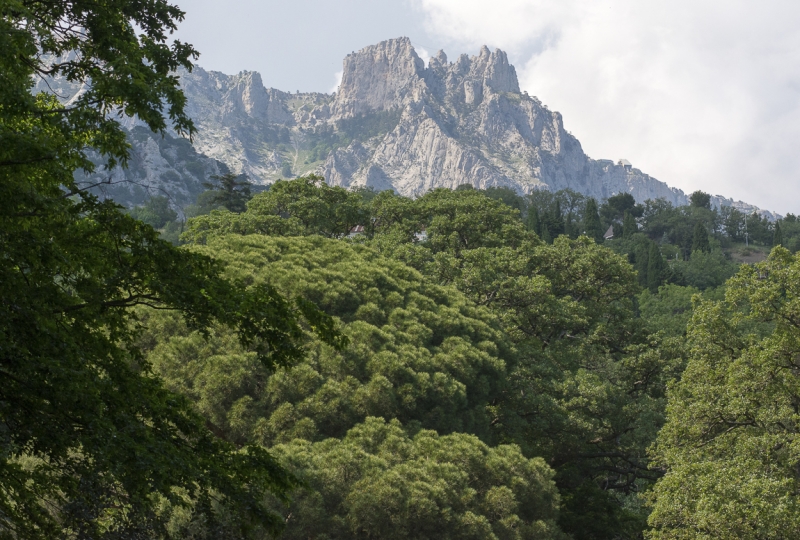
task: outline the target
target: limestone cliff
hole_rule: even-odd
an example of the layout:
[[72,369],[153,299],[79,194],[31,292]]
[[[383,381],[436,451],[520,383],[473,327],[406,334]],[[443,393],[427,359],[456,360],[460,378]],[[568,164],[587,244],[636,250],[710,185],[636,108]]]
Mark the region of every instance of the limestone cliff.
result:
[[[374,44],[344,57],[342,81],[335,94],[285,92],[266,87],[256,71],[228,75],[195,67],[192,72],[180,72],[180,80],[188,100],[188,112],[195,122],[194,148],[212,163],[220,162],[232,171],[244,173],[255,183],[269,184],[278,179],[314,172],[323,174],[329,183],[341,186],[370,186],[415,196],[437,187],[453,188],[466,183],[479,188],[506,186],[525,194],[538,189],[556,190],[569,188],[602,200],[619,192],[631,193],[638,202],[662,197],[676,205],[688,204],[686,195],[625,162],[590,158],[584,153],[578,140],[564,128],[563,117],[520,89],[516,72],[504,52],[483,47],[476,56],[459,55],[452,63],[441,50],[425,65],[407,37]],[[156,185],[162,176],[187,178],[179,192],[190,193],[202,178],[191,180],[165,160],[155,173],[145,175]],[[60,79],[48,82],[66,101],[80,94],[81,88]],[[747,211],[757,208],[716,195],[711,201],[717,206],[735,206]],[[140,153],[157,156],[152,143],[134,145]],[[140,129],[135,119],[125,119],[126,127]],[[141,166],[133,176],[144,174]]]

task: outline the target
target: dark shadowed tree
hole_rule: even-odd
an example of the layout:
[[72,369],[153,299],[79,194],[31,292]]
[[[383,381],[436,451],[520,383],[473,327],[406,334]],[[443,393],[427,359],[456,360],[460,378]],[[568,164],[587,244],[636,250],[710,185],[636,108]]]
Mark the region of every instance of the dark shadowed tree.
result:
[[691,250],[692,252],[697,251],[707,253],[711,251],[708,232],[702,222],[697,222],[695,226],[694,231]]
[[[141,329],[131,308],[142,305],[179,311],[190,326],[204,331],[216,323],[232,328],[240,344],[270,367],[294,362],[304,354],[301,344],[305,328],[332,329],[332,322],[306,302],[284,298],[269,286],[250,287],[224,279],[222,265],[208,257],[173,248],[150,226],[132,218],[111,201],[100,201],[76,184],[74,172],[95,169],[87,154],[104,156],[108,166],[127,163],[129,147],[115,111],[136,117],[161,134],[169,122],[179,134],[193,131],[175,71],[180,68],[191,69],[195,51],[190,45],[166,41],[184,15],[178,7],[160,0],[56,1],[11,0],[0,3],[0,320],[0,537],[11,539],[92,538],[163,538],[173,510],[214,530],[224,514],[232,517],[236,537],[249,537],[279,528],[282,522],[264,504],[269,492],[282,499],[294,481],[263,448],[238,448],[212,434],[187,399],[167,390],[143,357],[136,341]],[[85,92],[62,104],[52,95],[31,93],[34,77],[60,77],[82,86]]]
[[591,198],[587,200],[584,215],[584,234],[590,238],[594,239],[598,243],[602,243],[604,233],[598,212],[597,203],[595,199]]
[[631,213],[626,211],[624,216],[623,223],[623,238],[630,239],[638,230],[638,228],[635,219]]
[[246,211],[246,203],[251,197],[251,188],[252,184],[247,180],[245,175],[231,173],[227,173],[223,175],[215,175],[210,177],[212,181],[203,183],[203,186],[211,192],[204,197],[204,201],[210,206],[221,206],[234,213],[240,213]]
[[772,245],[774,246],[783,245],[783,236],[780,221],[776,221],[774,227],[773,240]]
[[694,207],[699,208],[711,209],[711,195],[702,191],[697,190],[690,195],[690,206]]

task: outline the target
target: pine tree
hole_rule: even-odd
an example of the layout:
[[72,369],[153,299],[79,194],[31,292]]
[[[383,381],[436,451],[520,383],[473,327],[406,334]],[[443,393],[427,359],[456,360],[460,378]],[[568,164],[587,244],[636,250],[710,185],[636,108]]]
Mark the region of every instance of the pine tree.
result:
[[630,213],[626,211],[624,215],[623,224],[623,232],[622,236],[626,239],[630,239],[638,230],[638,228],[634,217]]
[[566,232],[565,227],[564,218],[562,213],[560,200],[556,199],[550,227],[553,236],[558,236]]
[[779,221],[776,221],[774,228],[773,241],[772,245],[774,246],[783,245],[783,237],[782,232]]
[[594,239],[598,243],[603,243],[603,233],[604,233],[599,216],[597,203],[595,199],[589,198],[586,204],[584,216],[584,234],[590,238]]
[[534,232],[541,237],[541,229],[539,215],[536,206],[531,205],[528,210],[526,220],[526,225],[528,229]]
[[246,175],[242,174],[227,173],[222,175],[217,175],[211,176],[211,182],[203,182],[203,186],[212,193],[209,202],[214,205],[219,205],[234,213],[240,213],[246,211],[246,203],[251,197],[251,189],[252,183],[248,181]]
[[652,293],[656,293],[663,279],[665,273],[666,265],[660,251],[658,246],[655,242],[651,242],[650,245],[648,257],[647,274],[647,287]]
[[635,244],[632,263],[637,272],[639,285],[643,287],[647,287],[648,281],[648,269],[650,242],[646,237],[640,237]]
[[578,234],[574,221],[572,212],[569,212],[566,217],[565,224],[565,233],[568,237],[572,239],[576,239]]
[[692,252],[696,251],[709,252],[711,251],[708,234],[706,229],[702,222],[698,222],[695,227],[693,237],[692,248]]
[[553,239],[548,227],[546,223],[543,223],[541,229],[542,227],[541,240],[548,244],[552,244],[553,243]]

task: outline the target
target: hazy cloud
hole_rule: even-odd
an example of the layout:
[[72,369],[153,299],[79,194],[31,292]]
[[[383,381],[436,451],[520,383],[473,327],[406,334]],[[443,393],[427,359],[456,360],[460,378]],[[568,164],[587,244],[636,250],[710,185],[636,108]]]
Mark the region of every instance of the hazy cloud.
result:
[[337,92],[342,80],[343,76],[343,70],[340,70],[334,74],[335,84],[329,89],[329,93],[333,93]]

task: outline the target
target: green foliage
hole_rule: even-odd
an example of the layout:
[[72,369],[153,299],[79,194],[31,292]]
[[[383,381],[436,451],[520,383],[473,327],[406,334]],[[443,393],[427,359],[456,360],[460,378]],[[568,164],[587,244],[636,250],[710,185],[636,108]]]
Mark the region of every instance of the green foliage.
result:
[[685,335],[687,326],[692,314],[692,296],[700,293],[699,289],[688,286],[681,286],[673,284],[668,284],[660,286],[655,294],[648,289],[642,292],[638,298],[638,304],[641,316],[647,323],[653,331],[661,331],[671,337],[681,337]]
[[315,443],[299,440],[276,447],[275,452],[289,468],[303,479],[308,487],[289,505],[282,509],[287,518],[287,527],[283,537],[289,540],[313,538],[450,539],[565,539],[555,522],[558,514],[559,498],[552,479],[552,471],[541,458],[526,459],[517,446],[503,445],[491,448],[472,435],[458,433],[444,436],[424,429],[411,438],[396,419],[390,422],[368,417],[365,422],[354,427],[342,438]]
[[602,243],[604,233],[598,212],[597,203],[594,199],[590,198],[586,203],[586,206],[584,212],[584,234],[598,243]]
[[638,227],[634,217],[631,213],[626,211],[624,215],[623,222],[623,238],[627,239],[631,239],[638,231]]
[[212,182],[206,182],[202,184],[208,191],[203,197],[201,205],[211,207],[222,207],[231,212],[240,213],[245,210],[247,202],[251,196],[251,184],[244,175],[239,175],[232,173],[228,173],[221,175],[216,175],[211,177]]
[[736,273],[737,265],[728,259],[719,247],[714,247],[710,252],[694,251],[688,261],[677,261],[674,265],[686,284],[702,290],[718,287],[724,284],[726,280]]
[[370,222],[363,198],[358,192],[349,192],[343,188],[328,186],[320,176],[312,175],[295,180],[275,182],[268,191],[257,194],[247,204],[247,211],[239,214],[223,211],[213,211],[209,214],[190,219],[182,238],[186,242],[205,243],[211,234],[260,234],[290,236],[315,234],[335,238],[347,235],[353,226]]
[[774,226],[773,238],[772,243],[773,246],[778,246],[783,244],[783,236],[781,227],[780,222],[776,222]]
[[[544,239],[544,231],[543,227],[547,227],[548,243],[552,243],[553,239],[559,235],[564,234],[575,240],[582,232],[582,219],[585,202],[585,196],[569,189],[553,192],[542,190],[536,191],[527,196],[526,226]],[[523,210],[523,208],[506,202],[510,206]]]
[[525,222],[528,229],[533,232],[540,236],[541,236],[541,228],[538,210],[535,206],[531,206],[528,210]]
[[690,194],[690,206],[697,208],[711,209],[711,195],[702,191],[698,190]]
[[149,225],[155,229],[162,229],[168,222],[177,220],[178,214],[170,207],[168,197],[156,196],[149,199],[144,206],[136,207],[132,208],[129,212],[131,216]]
[[[251,421],[244,437],[271,443],[299,438],[343,437],[345,431],[371,414],[400,419],[405,424],[434,428],[441,432],[468,431],[488,440],[514,441],[529,455],[540,455],[556,465],[558,483],[572,512],[614,510],[601,537],[612,537],[611,529],[635,532],[642,522],[641,512],[630,514],[619,498],[643,488],[656,475],[647,469],[645,452],[659,424],[665,384],[683,362],[678,344],[650,339],[635,315],[631,298],[638,292],[633,271],[624,259],[584,237],[573,242],[563,235],[551,245],[541,243],[520,221],[518,213],[475,189],[458,191],[436,190],[414,201],[384,191],[369,200],[373,236],[365,242],[387,256],[402,260],[427,276],[416,279],[454,286],[476,304],[493,312],[503,332],[516,346],[517,354],[500,353],[504,368],[477,385],[484,392],[467,403],[482,403],[484,414],[460,409],[444,394],[429,398],[408,386],[414,409],[404,408],[395,389],[402,383],[380,371],[387,380],[378,385],[366,359],[345,363],[356,371],[339,373],[340,355],[330,356],[322,349],[312,354],[310,363],[289,371],[288,387],[304,390],[270,391],[284,402],[280,407],[250,393],[247,417],[265,421]],[[286,290],[309,282],[305,296],[341,319],[353,344],[383,343],[356,329],[378,327],[382,334],[393,330],[385,325],[393,310],[385,305],[390,297],[356,300],[345,312],[325,302],[323,291],[362,281],[362,259],[377,257],[364,247],[358,254],[344,242],[302,239],[256,244],[256,237],[223,237],[213,233],[206,238],[215,256],[233,262],[248,253],[271,253],[268,274],[286,282]],[[176,382],[204,370],[206,353],[193,352],[182,357],[197,358],[200,363],[164,376]],[[175,352],[172,358],[152,359],[159,369],[184,362]],[[236,421],[223,414],[217,427],[230,434]],[[263,380],[266,388],[285,376],[250,376],[241,380]],[[343,265],[340,275],[330,264],[313,262],[324,255]],[[314,189],[296,200],[303,205],[320,200]],[[385,396],[379,405],[364,405],[364,394]],[[372,279],[386,272],[368,264],[363,272]],[[242,271],[242,275],[259,276],[259,264]],[[382,357],[382,349],[369,348],[365,358]],[[378,283],[359,287],[381,291],[392,288]],[[473,379],[457,379],[467,390],[477,384]],[[591,531],[571,527],[576,537],[587,537]],[[596,501],[596,509],[580,509],[588,501]],[[652,242],[644,238],[646,262]],[[449,412],[426,416],[444,406]],[[306,258],[298,269],[296,253]],[[290,258],[291,269],[279,270]],[[194,400],[202,404],[206,399],[199,395]],[[416,235],[425,229],[425,241]],[[237,410],[229,403],[222,410]]]
[[709,241],[708,233],[703,223],[698,221],[695,226],[693,235],[692,246],[692,252],[698,252],[709,253],[711,249]]
[[316,337],[307,342],[305,360],[281,372],[269,373],[223,328],[216,328],[211,342],[181,323],[175,315],[149,314],[149,360],[171,387],[190,397],[223,437],[238,443],[253,442],[269,445],[299,437],[311,440],[341,436],[368,416],[391,418],[441,432],[468,431],[491,441],[490,414],[486,405],[499,397],[508,363],[513,360],[512,351],[487,310],[473,306],[455,290],[430,284],[413,270],[361,246],[320,238],[270,238],[262,236],[219,236],[197,250],[226,262],[230,277],[250,281],[253,288],[269,283],[285,294],[313,301],[339,321],[352,346],[339,352]]
[[599,212],[602,224],[606,228],[610,225],[622,222],[626,213],[632,215],[634,218],[642,216],[644,209],[641,205],[637,205],[635,200],[631,194],[627,193],[620,193],[610,197],[601,205]]
[[795,372],[800,340],[798,305],[800,261],[783,248],[775,248],[765,263],[744,267],[728,282],[725,302],[697,302],[689,333],[690,358],[681,380],[670,391],[667,423],[659,435],[653,458],[667,473],[654,489],[651,538],[791,538],[800,534],[800,508],[797,497],[797,396],[800,392]]
[[[398,108],[390,111],[376,111],[337,121],[335,128],[331,127],[318,128],[305,132],[308,141],[309,153],[309,161],[313,162],[325,159],[331,151],[347,146],[354,140],[361,140],[384,136],[395,128],[399,121],[402,110]],[[284,174],[285,178],[289,178],[290,174]]]
[[[230,531],[241,537],[279,529],[281,524],[263,503],[267,493],[282,498],[295,482],[261,447],[238,448],[214,436],[186,399],[165,389],[135,344],[139,329],[131,308],[140,304],[180,312],[189,326],[202,332],[216,323],[230,328],[241,347],[269,366],[288,364],[300,358],[301,318],[332,345],[339,346],[330,320],[306,302],[291,302],[266,285],[249,289],[221,277],[222,266],[207,257],[174,249],[151,228],[77,187],[74,171],[89,173],[95,168],[87,153],[103,156],[109,166],[128,161],[128,144],[112,110],[138,117],[156,132],[166,129],[165,113],[178,133],[193,130],[174,71],[181,67],[189,69],[196,54],[191,46],[166,40],[184,13],[166,2],[114,0],[102,3],[81,1],[44,3],[14,0],[1,4],[0,39],[0,251],[0,533],[3,538],[163,538],[171,512],[179,512],[213,531],[224,514],[235,517]],[[49,95],[29,93],[35,76],[59,76],[84,85],[85,92],[65,106]]]
[[664,280],[666,271],[666,266],[657,244],[651,242],[648,254],[647,271],[647,288],[654,293],[658,290],[658,288]]
[[484,194],[490,198],[497,200],[509,207],[518,210],[521,214],[526,208],[526,200],[511,188],[503,187],[490,187],[482,191]]

